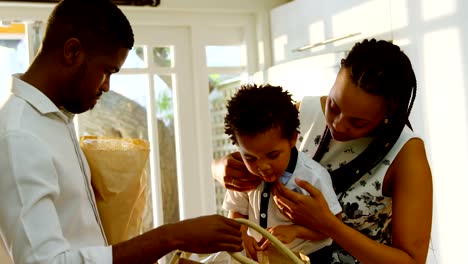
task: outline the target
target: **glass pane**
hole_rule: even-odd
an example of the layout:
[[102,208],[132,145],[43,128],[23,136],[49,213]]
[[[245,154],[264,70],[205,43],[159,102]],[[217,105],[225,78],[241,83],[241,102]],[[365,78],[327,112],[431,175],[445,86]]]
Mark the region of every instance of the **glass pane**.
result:
[[[209,77],[209,103],[212,132],[212,138],[213,158],[216,159],[224,156],[232,152],[238,150],[236,146],[232,144],[230,139],[224,132],[224,117],[226,113],[226,103],[232,96],[240,86],[241,80],[240,74],[236,75],[229,75],[211,74]],[[227,215],[227,212],[222,209],[222,204],[225,192],[225,188],[215,181],[216,193],[217,214]]]
[[160,160],[161,181],[162,195],[163,217],[164,224],[173,223],[179,221],[178,190],[176,152],[174,120],[173,101],[173,86],[172,75],[154,75],[155,98],[158,133],[158,140]]
[[125,62],[122,67],[123,68],[147,68],[147,62],[145,54],[145,46],[136,46],[130,50],[127,57]]
[[[38,51],[39,51],[46,28],[46,23],[42,21],[35,21],[32,23],[28,23],[27,26],[29,31],[28,34],[29,40],[31,47],[31,51],[33,54],[33,56],[36,56]],[[23,24],[21,25],[25,26],[27,25]]]
[[142,107],[146,109],[149,85],[148,78],[147,74],[139,74],[129,75],[117,74],[111,76],[110,83],[110,90],[120,94],[128,98],[136,103]]
[[208,67],[237,67],[246,65],[245,53],[243,47],[244,46],[206,46],[206,59]]
[[154,47],[152,53],[153,58],[153,62],[156,66],[163,67],[173,67],[174,65],[173,60],[174,62],[174,56],[173,47],[169,46],[171,47]]
[[27,46],[24,39],[19,38],[17,39],[2,39],[2,34],[0,34],[0,104],[7,99],[10,93],[10,82],[11,74],[24,72],[28,66],[28,51]]
[[[78,128],[78,136],[91,135],[121,138],[136,138],[148,140],[148,128],[146,102],[149,84],[147,74],[126,75],[116,74],[111,77],[110,91],[103,94],[98,102],[93,109],[77,116]],[[146,191],[146,207],[143,213],[143,219],[140,232],[144,232],[153,228],[152,206],[150,178],[151,170],[148,162],[146,168],[146,180],[147,184]]]

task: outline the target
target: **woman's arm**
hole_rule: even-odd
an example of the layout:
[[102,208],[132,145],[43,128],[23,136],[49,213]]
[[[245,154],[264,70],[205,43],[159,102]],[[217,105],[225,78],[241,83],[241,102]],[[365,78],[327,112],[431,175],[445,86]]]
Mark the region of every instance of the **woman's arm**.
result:
[[[298,233],[297,237],[307,240],[313,241],[322,240],[327,238],[330,237],[316,230],[307,228],[303,226],[297,225],[296,224]],[[341,213],[340,213],[336,215],[336,218],[341,222],[342,217]]]
[[[268,231],[282,242],[286,244],[291,243],[294,239],[298,238],[311,241],[317,241],[322,240],[328,238],[328,236],[316,230],[307,228],[303,226],[295,224],[289,225],[280,225],[268,228]],[[265,244],[271,244],[267,240],[264,244],[260,243],[262,248],[265,248]],[[341,213],[336,215],[337,219],[341,219]]]
[[413,139],[408,141],[397,156],[389,169],[388,175],[392,197],[392,236],[393,246],[403,250],[417,263],[425,263],[428,251],[432,222],[433,195],[432,176],[426,155],[423,141],[420,139]]
[[278,185],[274,191],[277,193],[279,206],[285,206],[284,211],[294,222],[312,229],[316,229],[330,237],[362,263],[425,263],[428,250],[432,220],[432,177],[422,141],[418,139],[412,139],[406,143],[390,167],[386,177],[390,177],[388,181],[391,185],[390,189],[393,200],[392,215],[393,244],[389,246],[376,242],[340,221],[331,213],[320,191],[306,182],[297,180],[298,185],[309,192],[310,196],[300,195]]

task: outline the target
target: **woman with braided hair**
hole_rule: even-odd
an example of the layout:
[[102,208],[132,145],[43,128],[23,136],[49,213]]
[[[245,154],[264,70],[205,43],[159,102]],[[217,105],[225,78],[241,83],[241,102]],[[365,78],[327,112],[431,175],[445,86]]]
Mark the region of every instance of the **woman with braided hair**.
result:
[[[322,255],[332,256],[332,260],[326,257],[316,263],[425,263],[429,247],[432,219],[432,178],[423,141],[413,132],[408,118],[416,96],[416,78],[410,61],[398,46],[386,41],[371,39],[357,43],[343,61],[335,82],[328,96],[318,97],[305,97],[299,104],[300,134],[296,147],[327,168],[331,174],[334,187],[343,210],[341,222],[330,212],[321,193],[308,183],[298,180],[297,184],[308,192],[310,197],[290,191],[280,184],[274,186],[275,202],[294,223],[322,233],[334,240],[334,245],[323,250]],[[227,188],[242,191],[249,190],[258,185],[258,179],[250,176],[238,153],[234,153],[213,162],[213,176]]]

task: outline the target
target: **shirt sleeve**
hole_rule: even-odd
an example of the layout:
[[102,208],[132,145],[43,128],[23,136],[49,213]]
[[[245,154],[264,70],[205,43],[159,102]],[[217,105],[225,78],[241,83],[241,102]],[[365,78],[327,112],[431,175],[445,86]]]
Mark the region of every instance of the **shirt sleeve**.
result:
[[226,190],[226,192],[222,207],[226,210],[235,212],[239,213],[243,215],[248,215],[249,211],[249,204],[248,193],[246,192],[239,192],[231,190]]
[[13,257],[15,263],[42,263],[46,264],[63,263],[112,263],[112,248],[108,246],[86,247],[78,249],[71,248],[70,244],[63,234],[55,204],[56,198],[60,195],[59,178],[51,156],[46,145],[35,137],[25,132],[11,132],[0,137],[0,169],[1,173],[0,182],[0,232],[8,251]]
[[[327,203],[331,212],[336,215],[342,211],[342,208],[339,202],[335,192],[333,188],[331,177],[328,171],[321,165],[317,162],[311,159],[306,160],[307,163],[302,166],[299,171],[294,173],[296,178],[300,178],[308,182],[316,188],[319,189]],[[289,181],[290,182],[294,185],[288,188],[292,189],[298,189],[301,193],[306,195],[310,195],[307,191],[297,186],[293,179]]]
[[328,171],[324,168],[320,168],[320,169],[315,172],[315,173],[317,177],[314,186],[319,189],[327,202],[330,210],[335,215],[341,212],[342,212],[342,208],[339,202],[335,192],[333,188],[331,177]]

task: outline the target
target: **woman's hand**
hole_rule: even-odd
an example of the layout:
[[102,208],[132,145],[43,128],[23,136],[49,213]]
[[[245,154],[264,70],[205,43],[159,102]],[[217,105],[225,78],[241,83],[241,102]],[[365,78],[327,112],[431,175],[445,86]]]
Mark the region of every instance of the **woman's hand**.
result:
[[328,223],[337,219],[329,209],[328,205],[320,191],[307,182],[299,179],[295,179],[298,186],[309,192],[310,196],[300,194],[286,188],[281,184],[276,184],[273,189],[274,201],[283,214],[292,220],[296,224],[301,225],[310,229],[317,230],[325,235],[328,234]]
[[243,162],[242,158],[239,152],[234,152],[218,160],[213,161],[212,166],[212,175],[219,183],[224,185],[225,188],[240,192],[247,191],[254,189],[260,184],[262,180],[258,177],[250,173]]

